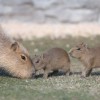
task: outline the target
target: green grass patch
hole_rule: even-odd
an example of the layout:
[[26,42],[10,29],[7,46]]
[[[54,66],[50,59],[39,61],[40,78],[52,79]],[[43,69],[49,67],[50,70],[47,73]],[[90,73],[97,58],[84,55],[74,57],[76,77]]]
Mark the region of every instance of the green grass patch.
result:
[[[86,78],[81,78],[80,75],[82,73],[80,73],[83,67],[83,66],[78,60],[74,59],[71,58],[72,64],[71,69],[74,74],[70,76],[56,76],[50,77],[47,79],[40,78],[34,79],[20,79],[8,77],[0,76],[0,100],[99,100],[100,98],[100,78],[99,69],[94,70],[91,76]],[[80,37],[76,38],[73,38],[69,36],[63,39],[59,38],[54,38],[52,39],[48,37],[39,39],[33,38],[33,40],[27,40],[22,42],[25,47],[27,48],[30,53],[31,57],[32,57],[36,54],[40,54],[46,50],[53,47],[60,47],[66,50],[67,51],[69,51],[71,47],[78,43],[83,42],[87,43],[90,47],[99,46],[100,40],[100,36],[87,38]]]

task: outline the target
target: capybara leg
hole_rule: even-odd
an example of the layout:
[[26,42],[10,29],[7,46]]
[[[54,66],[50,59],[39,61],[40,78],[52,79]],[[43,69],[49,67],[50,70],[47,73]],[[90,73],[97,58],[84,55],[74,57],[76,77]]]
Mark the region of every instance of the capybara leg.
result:
[[90,76],[91,72],[92,72],[92,68],[88,70],[86,74],[86,77]]
[[82,77],[87,77],[91,74],[92,68],[85,68],[83,72],[82,73]]
[[71,75],[70,69],[66,71],[65,75],[67,76]]
[[63,70],[66,76],[67,76],[71,75],[70,68],[64,67]]
[[43,78],[46,79],[48,78],[48,70],[45,70],[44,73]]

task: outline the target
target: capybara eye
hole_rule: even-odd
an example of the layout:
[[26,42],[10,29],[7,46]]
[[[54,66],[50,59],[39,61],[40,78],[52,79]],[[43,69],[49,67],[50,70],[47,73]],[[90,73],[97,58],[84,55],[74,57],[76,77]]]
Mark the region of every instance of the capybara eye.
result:
[[34,63],[39,63],[39,60],[38,60]]
[[24,55],[21,55],[21,57],[25,62],[26,58]]
[[80,48],[76,49],[79,50],[80,50]]

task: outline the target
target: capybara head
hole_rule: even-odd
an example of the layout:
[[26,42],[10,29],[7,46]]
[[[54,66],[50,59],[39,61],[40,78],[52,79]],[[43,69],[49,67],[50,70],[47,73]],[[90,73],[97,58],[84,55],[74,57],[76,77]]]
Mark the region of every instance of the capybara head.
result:
[[80,43],[82,44],[79,44],[72,48],[69,52],[70,56],[74,57],[75,58],[80,59],[85,52],[86,54],[86,52],[88,49],[86,44],[84,43]]
[[12,76],[20,78],[31,78],[34,73],[35,75],[35,70],[31,59],[27,51],[22,45],[17,42],[15,42],[11,44],[9,49],[8,47],[4,47],[7,49],[6,50],[4,54],[5,55],[1,57],[3,58],[0,58],[1,59],[2,59],[1,65],[5,67],[2,67],[6,69],[4,70],[7,70]]
[[45,60],[43,54],[41,55],[35,55],[35,57],[33,59],[33,63],[35,67],[36,72],[37,71],[40,70],[44,68],[46,63],[45,64]]

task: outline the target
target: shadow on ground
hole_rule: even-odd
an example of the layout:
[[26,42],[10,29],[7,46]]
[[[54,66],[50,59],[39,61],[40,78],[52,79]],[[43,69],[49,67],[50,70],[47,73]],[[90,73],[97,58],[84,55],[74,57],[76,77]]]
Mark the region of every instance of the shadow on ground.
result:
[[12,77],[12,75],[8,73],[8,72],[3,69],[0,69],[0,76],[7,77]]
[[[48,77],[63,76],[66,75],[62,72],[52,72],[54,73],[50,73]],[[91,76],[100,76],[100,72],[93,72],[92,71]],[[73,75],[80,75],[81,77],[81,72],[71,72],[70,76]],[[40,74],[35,76],[36,80],[38,78],[43,78],[43,74]]]

